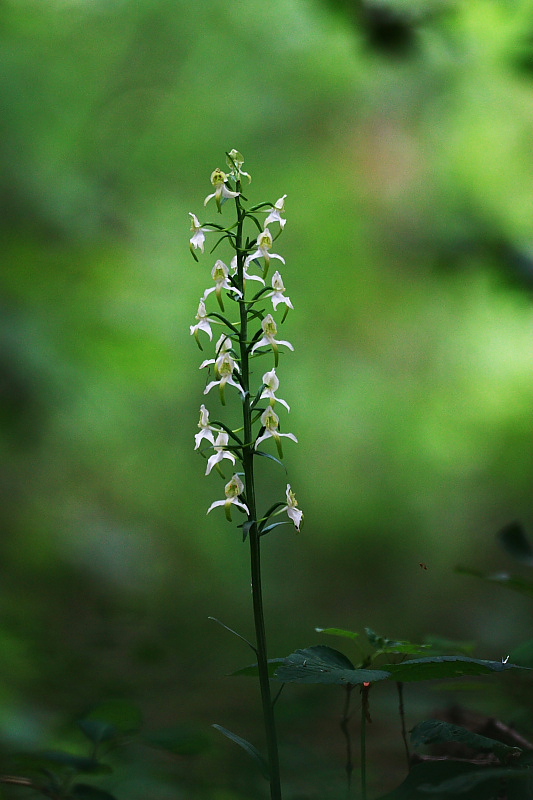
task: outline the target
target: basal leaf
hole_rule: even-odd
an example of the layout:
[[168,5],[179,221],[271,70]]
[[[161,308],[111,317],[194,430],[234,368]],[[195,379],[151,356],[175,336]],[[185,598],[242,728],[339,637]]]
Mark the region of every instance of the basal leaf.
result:
[[244,749],[258,764],[264,777],[268,780],[270,779],[269,767],[266,761],[254,745],[236,734],[217,724],[213,724],[213,727],[221,732],[221,733]]
[[405,661],[398,664],[385,664],[382,668],[390,672],[394,680],[403,682],[429,680],[443,678],[459,677],[465,675],[481,675],[504,671],[510,669],[528,669],[515,664],[477,659],[473,659],[466,656],[434,656]]
[[383,670],[356,669],[350,660],[343,654],[329,647],[320,645],[296,651],[284,659],[283,665],[276,670],[275,677],[279,680],[284,682],[353,685],[382,680],[390,677],[390,673]]

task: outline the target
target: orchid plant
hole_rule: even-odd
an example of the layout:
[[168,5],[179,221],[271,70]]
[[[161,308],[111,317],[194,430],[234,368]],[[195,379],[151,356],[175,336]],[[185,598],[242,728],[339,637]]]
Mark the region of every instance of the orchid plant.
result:
[[[232,522],[232,511],[241,515],[243,538],[249,542],[251,557],[252,598],[255,629],[255,644],[248,642],[256,655],[268,756],[265,761],[251,744],[220,726],[216,727],[258,757],[269,780],[272,800],[281,800],[281,790],[277,739],[270,684],[261,584],[261,546],[263,537],[279,525],[292,524],[298,532],[304,518],[290,484],[286,486],[285,499],[277,501],[261,512],[257,509],[255,471],[256,457],[265,456],[279,463],[283,457],[282,439],[298,441],[293,433],[281,432],[282,422],[275,408],[283,407],[283,416],[291,410],[287,401],[276,395],[281,384],[277,372],[281,351],[294,350],[291,342],[278,338],[278,325],[273,315],[283,306],[282,324],[292,306],[279,270],[268,280],[269,267],[272,260],[285,264],[285,258],[271,250],[285,227],[285,194],[272,204],[264,202],[249,207],[242,191],[242,177],[251,182],[251,176],[243,170],[244,158],[236,149],[226,154],[228,173],[218,168],[210,174],[214,191],[205,198],[204,207],[214,199],[218,213],[222,215],[226,202],[231,201],[235,215],[231,223],[202,222],[191,212],[190,250],[196,261],[198,249],[203,255],[207,236],[216,236],[211,253],[223,243],[230,252],[229,265],[219,257],[212,268],[211,275],[214,285],[208,287],[199,301],[195,324],[190,326],[190,332],[202,350],[202,333],[213,342],[212,324],[223,325],[223,331],[215,347],[214,357],[203,361],[199,367],[213,372],[213,379],[205,383],[204,396],[217,386],[220,405],[226,406],[226,389],[240,401],[240,419],[235,427],[221,421],[210,422],[210,412],[203,403],[200,408],[199,431],[195,436],[195,449],[207,456],[206,476],[216,472],[226,481],[222,468],[225,461],[231,462],[234,473],[224,487],[224,498],[213,501],[206,513],[223,507],[226,519]],[[255,361],[263,362],[273,358],[272,368],[267,371],[253,369]],[[271,438],[275,444],[277,457],[268,452]],[[273,519],[284,513],[289,518],[283,521]],[[256,374],[262,374],[262,378],[254,380]]]

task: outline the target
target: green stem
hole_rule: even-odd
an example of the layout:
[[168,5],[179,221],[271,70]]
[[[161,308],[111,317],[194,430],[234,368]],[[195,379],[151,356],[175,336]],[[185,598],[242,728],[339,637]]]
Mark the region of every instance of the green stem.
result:
[[361,691],[362,698],[361,707],[361,719],[360,742],[361,777],[361,800],[367,800],[367,786],[366,763],[366,723],[370,720],[368,702],[369,686],[363,684]]
[[[261,540],[257,522],[254,471],[254,446],[250,389],[248,335],[248,309],[244,299],[239,301],[240,313],[240,331],[239,336],[241,383],[244,391],[243,408],[243,422],[244,444],[242,450],[242,459],[246,499],[251,525],[249,531],[252,596],[260,691],[268,756],[271,800],[282,800],[278,746],[273,707],[271,696],[261,578]],[[243,248],[243,226],[245,215],[238,198],[236,198],[238,220],[235,244],[237,256],[237,275],[240,290],[244,293],[244,268],[245,252]],[[236,190],[241,191],[238,184]]]

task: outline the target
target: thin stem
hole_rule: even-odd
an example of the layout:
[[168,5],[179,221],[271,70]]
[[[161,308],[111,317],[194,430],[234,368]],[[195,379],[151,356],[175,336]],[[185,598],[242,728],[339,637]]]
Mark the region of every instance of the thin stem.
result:
[[351,741],[351,736],[349,728],[349,722],[351,717],[350,708],[351,693],[354,687],[350,683],[344,687],[346,692],[345,697],[340,725],[342,731],[346,742],[346,764],[345,768],[347,779],[347,797],[350,797],[351,785],[351,781],[353,770],[352,750]]
[[371,721],[369,710],[368,697],[370,686],[370,684],[364,684],[361,688],[362,701],[361,706],[361,719],[360,742],[361,776],[361,800],[367,800],[367,786],[366,763],[366,723]]
[[399,712],[401,723],[401,730],[408,770],[410,769],[410,754],[407,736],[405,717],[404,697],[403,690],[403,682],[397,682],[397,686],[399,701]]
[[[246,499],[251,524],[249,530],[252,596],[259,680],[268,757],[271,800],[282,800],[278,747],[268,668],[268,661],[261,578],[261,541],[257,521],[254,470],[254,443],[252,427],[252,410],[250,398],[249,354],[248,341],[248,310],[245,299],[239,300],[240,316],[239,348],[240,352],[240,381],[244,391],[243,406],[243,422],[244,444],[242,448],[242,460]],[[236,203],[238,219],[235,243],[237,258],[237,278],[240,290],[244,293],[244,271],[245,251],[243,247],[243,228],[245,213],[237,196]],[[236,191],[241,191],[239,182]]]

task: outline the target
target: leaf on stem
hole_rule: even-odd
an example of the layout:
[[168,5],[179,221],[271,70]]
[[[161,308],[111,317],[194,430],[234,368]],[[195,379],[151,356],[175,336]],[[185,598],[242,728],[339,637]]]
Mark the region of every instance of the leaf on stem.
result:
[[268,765],[266,761],[256,748],[251,743],[220,725],[216,724],[211,725],[228,738],[237,744],[247,752],[258,764],[262,774],[266,780],[270,780],[270,774]]

